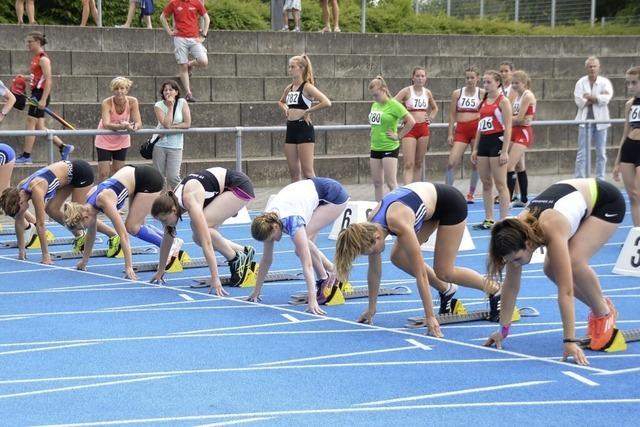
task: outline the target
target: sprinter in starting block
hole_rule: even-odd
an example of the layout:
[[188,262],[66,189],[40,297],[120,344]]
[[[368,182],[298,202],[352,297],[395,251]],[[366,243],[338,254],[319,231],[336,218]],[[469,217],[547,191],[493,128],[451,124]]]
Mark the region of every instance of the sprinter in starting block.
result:
[[[370,222],[350,225],[339,233],[336,249],[336,267],[339,279],[342,283],[347,280],[354,258],[365,253],[369,258],[368,276],[369,306],[357,321],[371,324],[376,311],[376,302],[382,271],[381,254],[384,250],[386,237],[390,234],[398,236],[391,250],[391,263],[416,278],[426,317],[426,325],[430,334],[439,337],[443,336],[433,309],[429,284],[440,292],[440,314],[453,313],[454,296],[458,286],[454,283],[484,291],[488,295],[492,304],[499,304],[500,287],[497,282],[486,279],[471,269],[458,267],[454,264],[466,226],[467,206],[465,198],[454,186],[424,182],[417,182],[396,189],[384,196],[372,212]],[[422,257],[420,246],[438,229],[434,255],[434,269],[428,266]]]
[[500,277],[506,265],[506,272],[502,293],[501,327],[489,337],[485,344],[501,348],[503,340],[508,336],[512,313],[520,286],[522,267],[530,262],[533,252],[542,245],[546,245],[547,251],[543,272],[558,286],[558,298],[563,324],[564,357],[573,357],[576,363],[585,366],[588,362],[575,333],[575,308],[574,296],[590,308],[587,334],[589,338],[588,347],[592,350],[605,350],[615,338],[615,325],[618,314],[611,299],[604,297],[598,277],[588,263],[593,254],[603,246],[615,232],[625,216],[625,202],[621,193],[615,186],[603,180],[589,179],[570,179],[552,185],[538,195],[517,217],[502,220],[493,225],[489,247],[489,272],[491,277]]
[[[341,282],[331,288],[326,288],[322,289],[326,294],[322,295],[317,295],[318,299],[323,301],[323,305],[337,305],[344,304],[346,300],[352,299],[365,298],[369,298],[369,289],[367,286],[353,287],[349,282],[345,283]],[[405,286],[396,286],[394,287],[380,287],[378,291],[378,296],[403,295],[411,295],[411,290]],[[300,292],[292,295],[289,301],[290,305],[301,305],[308,303],[308,294],[305,292]],[[321,290],[318,288],[318,294]]]
[[176,255],[170,249],[176,241],[181,241],[176,235],[176,225],[184,213],[189,213],[194,242],[202,247],[210,274],[210,290],[215,290],[218,296],[229,295],[223,288],[218,271],[217,262],[214,250],[220,252],[227,260],[231,273],[230,282],[236,286],[243,282],[249,273],[255,251],[251,246],[242,246],[224,238],[217,229],[225,220],[235,215],[255,197],[252,182],[244,173],[219,167],[215,167],[190,174],[177,185],[174,191],[161,196],[155,200],[151,210],[152,215],[163,224],[165,230],[160,249],[159,267],[150,282],[162,282],[167,266],[176,262],[185,264],[187,260],[181,255],[179,260],[169,259],[170,253]]

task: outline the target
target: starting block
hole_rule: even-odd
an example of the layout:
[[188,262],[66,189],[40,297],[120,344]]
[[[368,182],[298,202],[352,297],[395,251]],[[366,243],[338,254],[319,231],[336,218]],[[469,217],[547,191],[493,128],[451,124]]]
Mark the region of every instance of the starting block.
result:
[[[369,297],[369,290],[367,286],[358,287],[354,287],[348,282],[344,283],[339,283],[331,289],[326,289],[325,302],[321,305],[337,305],[344,304],[346,300],[350,299],[365,298]],[[393,288],[385,287],[379,287],[378,296],[399,295],[407,295],[411,294],[411,290],[405,286],[398,286]],[[294,305],[302,305],[308,303],[308,292],[300,292],[290,296],[289,304]]]
[[[256,286],[257,275],[259,267],[259,265],[253,261],[250,269],[243,280],[237,287],[246,288]],[[301,280],[300,276],[279,272],[268,272],[265,278],[265,282],[289,281],[294,280]],[[202,277],[204,278],[194,279],[194,283],[190,288],[204,288],[210,286],[210,277]],[[224,285],[231,286],[230,276],[220,276],[221,283]]]
[[[50,254],[53,259],[76,259],[83,258],[83,252],[69,251],[62,252],[53,252]],[[153,254],[158,253],[158,248],[154,246],[150,246],[146,247],[131,247],[132,254]],[[108,257],[107,253],[108,249],[94,249],[89,257]],[[124,258],[124,255],[122,249],[112,258]]]
[[[178,257],[171,258],[167,264],[165,272],[172,273],[184,271],[183,269],[209,267],[206,258],[190,258],[186,252],[181,250]],[[133,268],[135,272],[155,272],[158,268],[158,261],[154,262],[133,263]],[[222,258],[217,258],[217,266],[225,266],[227,261]]]
[[614,273],[626,276],[640,276],[640,227],[633,227],[629,232],[612,272]]
[[251,223],[251,219],[249,215],[248,211],[246,207],[244,207],[234,215],[223,222],[223,225],[240,224],[246,224]]
[[[627,343],[640,341],[640,329],[624,330],[614,329],[614,333],[612,338],[608,344],[602,349],[599,351],[610,352],[614,352],[625,351],[627,348]],[[579,342],[577,344],[582,348],[589,349],[590,342],[590,338],[587,336],[579,338]]]
[[336,240],[340,231],[344,229],[352,223],[359,223],[366,222],[371,211],[375,208],[377,204],[376,202],[362,201],[349,201],[341,216],[335,220],[329,235],[329,239]]
[[[51,232],[47,230],[47,242],[49,246],[58,245],[73,244],[75,238],[71,237],[59,238],[55,238]],[[27,246],[28,249],[40,249],[41,247],[39,238],[37,238],[37,234],[33,237]],[[0,242],[0,247],[5,248],[17,248],[18,246],[17,240],[9,240]],[[102,242],[102,238],[96,238],[96,242]]]
[[[453,311],[449,314],[435,315],[440,325],[471,322],[476,321],[499,321],[497,320],[491,320],[492,316],[489,310],[481,310],[467,311],[462,302],[453,298],[452,303]],[[406,327],[411,328],[418,328],[426,326],[426,322],[425,317],[409,317]],[[518,309],[516,306],[512,315],[512,322],[518,322],[521,318],[521,311],[528,310],[532,310],[528,308]],[[536,311],[533,315],[537,315]]]
[[[459,246],[459,251],[466,251],[475,250],[476,248],[469,231],[467,227],[465,226],[463,237]],[[421,251],[428,251],[432,252],[435,251],[435,245],[437,237],[437,228],[431,235],[427,241],[421,245]]]

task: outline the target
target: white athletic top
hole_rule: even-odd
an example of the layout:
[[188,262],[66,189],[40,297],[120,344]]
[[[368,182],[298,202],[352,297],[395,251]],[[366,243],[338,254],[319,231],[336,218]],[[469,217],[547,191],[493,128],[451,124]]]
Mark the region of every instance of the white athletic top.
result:
[[469,96],[465,94],[465,87],[460,88],[460,94],[456,106],[456,112],[478,112],[480,108],[481,100],[479,95],[480,91],[479,87],[476,87],[473,95]]
[[427,111],[429,104],[429,99],[426,88],[423,87],[421,95],[417,95],[414,90],[413,86],[410,86],[410,96],[405,102],[405,106],[408,111]]
[[508,85],[510,86],[503,86],[503,88],[502,89],[505,96],[509,97],[510,93],[511,93],[512,85]]
[[288,185],[278,192],[266,205],[265,212],[276,212],[281,220],[287,217],[294,216],[301,216],[304,220],[305,224],[308,224],[314,211],[319,206],[319,198],[313,181],[309,179],[305,179]]

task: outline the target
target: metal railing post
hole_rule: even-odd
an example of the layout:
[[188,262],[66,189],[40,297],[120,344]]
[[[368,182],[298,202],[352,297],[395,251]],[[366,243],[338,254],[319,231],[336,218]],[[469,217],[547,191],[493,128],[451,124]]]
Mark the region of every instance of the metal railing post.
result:
[[103,17],[102,10],[102,0],[97,0],[97,21],[96,23],[97,27],[102,27],[102,15]]
[[514,20],[516,22],[520,21],[519,20],[519,16],[520,2],[519,0],[515,0]]
[[451,15],[451,0],[447,0],[447,16],[450,17]]
[[366,33],[366,14],[367,4],[366,0],[362,0],[361,5],[361,33]]
[[551,0],[551,20],[550,25],[553,29],[555,27],[556,15],[556,0]]
[[236,127],[236,136],[235,140],[236,154],[236,164],[235,169],[239,172],[243,172],[242,167],[242,128],[240,127]]
[[595,26],[595,22],[596,4],[596,0],[591,0],[590,20],[591,27],[593,27]]
[[484,0],[480,0],[480,19],[484,18]]
[[54,134],[51,130],[47,130],[47,134],[46,136],[48,148],[48,163],[51,164],[54,162],[54,148],[53,150],[54,144]]
[[591,166],[591,152],[592,130],[592,122],[590,121],[586,124],[585,129],[587,133],[586,142],[586,155],[585,174],[586,178],[590,178]]

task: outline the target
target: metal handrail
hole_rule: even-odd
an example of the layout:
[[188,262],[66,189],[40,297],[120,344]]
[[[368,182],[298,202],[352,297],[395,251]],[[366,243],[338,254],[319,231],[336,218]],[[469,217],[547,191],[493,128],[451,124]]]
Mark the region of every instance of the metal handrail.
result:
[[[7,136],[20,137],[29,136],[44,137],[48,139],[49,163],[54,163],[53,136],[82,136],[111,135],[115,133],[135,135],[174,134],[225,133],[235,133],[236,153],[236,170],[242,171],[242,134],[260,132],[281,132],[286,130],[286,126],[236,126],[234,127],[212,127],[181,129],[170,129],[146,128],[135,131],[117,131],[102,129],[56,130],[52,129],[36,131],[14,130],[0,130],[0,137]],[[585,125],[588,129],[597,124],[623,124],[626,119],[611,119],[609,120],[541,120],[531,122],[532,126]],[[317,125],[313,128],[318,131],[342,131],[365,130],[371,129],[369,124],[360,125]],[[431,123],[430,128],[448,128],[448,123]],[[588,154],[590,149],[590,132],[588,132],[587,144]],[[587,173],[590,169],[590,164],[587,160]]]

